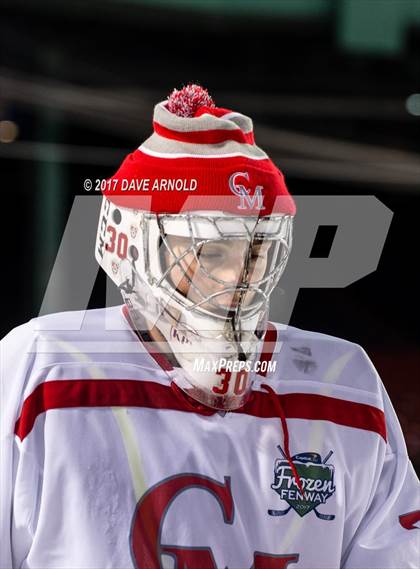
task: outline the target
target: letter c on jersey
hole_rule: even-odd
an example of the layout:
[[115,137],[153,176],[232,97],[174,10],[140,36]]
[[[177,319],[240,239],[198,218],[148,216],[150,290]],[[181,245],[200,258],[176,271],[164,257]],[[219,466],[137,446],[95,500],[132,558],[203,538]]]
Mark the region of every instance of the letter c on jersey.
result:
[[[198,488],[209,491],[218,501],[226,524],[232,524],[234,516],[234,505],[230,485],[230,478],[226,476],[224,484],[205,476],[193,474],[182,474],[163,480],[148,490],[138,503],[133,520],[130,539],[133,562],[137,569],[161,569],[161,554],[167,554],[175,558],[176,566],[185,569],[192,569],[198,567],[202,569],[217,569],[211,549],[207,547],[200,548],[192,547],[165,546],[160,543],[162,526],[167,512],[175,498],[184,491],[191,488]],[[289,563],[296,563],[299,555],[278,556],[255,552],[253,569],[286,569]]]
[[136,568],[161,569],[160,557],[164,552],[173,555],[179,560],[180,556],[183,562],[180,566],[186,569],[193,567],[199,567],[205,569],[216,569],[211,551],[207,548],[199,549],[195,548],[190,550],[169,547],[167,552],[160,542],[161,532],[165,516],[171,504],[178,495],[189,488],[199,488],[209,491],[218,500],[221,507],[225,523],[231,524],[233,522],[234,510],[233,500],[230,488],[230,479],[226,476],[224,484],[201,475],[189,474],[182,474],[163,480],[148,490],[138,503],[134,517],[131,534],[131,547],[134,564]]

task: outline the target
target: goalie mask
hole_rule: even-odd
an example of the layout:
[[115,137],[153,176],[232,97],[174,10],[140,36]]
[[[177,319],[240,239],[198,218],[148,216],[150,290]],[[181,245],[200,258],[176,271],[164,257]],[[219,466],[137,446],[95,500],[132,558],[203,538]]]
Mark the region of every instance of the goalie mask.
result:
[[216,107],[204,88],[190,85],[156,106],[154,113],[154,133],[133,153],[128,156],[114,177],[108,180],[104,194],[97,239],[96,258],[121,291],[135,329],[154,331],[153,336],[173,364],[170,375],[176,385],[200,403],[216,409],[229,410],[242,406],[250,394],[256,361],[260,352],[266,329],[270,295],[285,267],[291,249],[294,203],[288,192],[282,175],[265,153],[254,144],[251,120],[244,115]]

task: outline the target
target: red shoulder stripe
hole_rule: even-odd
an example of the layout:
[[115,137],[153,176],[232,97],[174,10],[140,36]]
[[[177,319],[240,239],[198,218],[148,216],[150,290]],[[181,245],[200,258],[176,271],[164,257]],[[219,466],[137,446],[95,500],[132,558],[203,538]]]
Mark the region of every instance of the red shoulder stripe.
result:
[[[124,380],[85,379],[87,380],[55,380],[42,383],[27,397],[23,404],[20,416],[15,425],[15,434],[22,440],[30,433],[38,416],[52,409],[94,407],[139,407],[174,410],[185,412],[195,412],[191,406],[187,406],[170,386],[148,381]],[[286,417],[299,419],[328,421],[341,425],[376,432],[386,441],[385,417],[382,411],[369,405],[313,394],[290,393],[280,396]],[[262,418],[277,417],[276,409],[268,394],[261,392],[254,392],[252,399],[242,408],[233,412],[246,414]]]
[[[371,405],[341,399],[317,394],[290,393],[279,395],[287,419],[322,420],[345,426],[376,432],[386,441],[387,437],[385,417],[383,411]],[[273,409],[269,401],[269,395],[261,392],[255,392],[255,396],[248,404],[243,407],[242,412],[262,418],[274,416]]]

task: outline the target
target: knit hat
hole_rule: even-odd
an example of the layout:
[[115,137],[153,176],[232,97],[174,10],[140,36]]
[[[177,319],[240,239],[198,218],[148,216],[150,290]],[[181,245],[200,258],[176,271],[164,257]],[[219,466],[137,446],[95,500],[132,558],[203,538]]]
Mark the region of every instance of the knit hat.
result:
[[255,144],[252,119],[240,113],[216,106],[206,90],[197,85],[189,85],[178,91],[174,90],[167,100],[159,103],[154,107],[153,122],[154,133],[136,150],[127,156],[114,176],[109,180],[103,193],[114,205],[159,213],[175,214],[184,211],[221,211],[242,216],[265,216],[273,213],[295,215],[295,204],[287,189],[283,174],[263,151]]

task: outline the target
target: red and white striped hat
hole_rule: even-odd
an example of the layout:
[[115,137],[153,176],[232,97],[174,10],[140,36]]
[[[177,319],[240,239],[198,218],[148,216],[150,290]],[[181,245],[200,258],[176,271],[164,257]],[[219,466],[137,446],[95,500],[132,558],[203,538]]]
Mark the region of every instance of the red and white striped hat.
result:
[[242,216],[255,215],[262,216],[276,214],[295,215],[295,204],[286,186],[283,174],[274,164],[263,150],[255,144],[252,120],[241,113],[217,107],[205,89],[197,85],[188,85],[179,91],[175,90],[166,101],[158,103],[154,108],[153,123],[154,133],[136,150],[127,156],[118,170],[107,185],[104,194],[114,205],[158,213],[178,214],[182,211],[221,211]]

